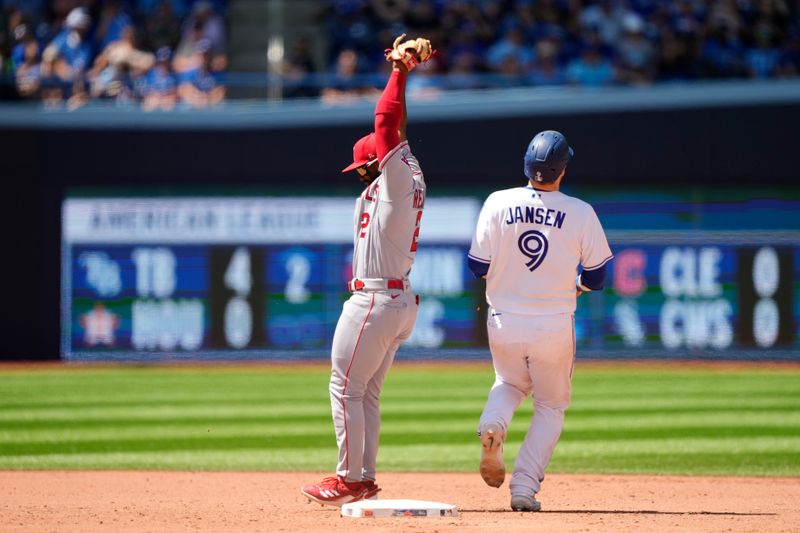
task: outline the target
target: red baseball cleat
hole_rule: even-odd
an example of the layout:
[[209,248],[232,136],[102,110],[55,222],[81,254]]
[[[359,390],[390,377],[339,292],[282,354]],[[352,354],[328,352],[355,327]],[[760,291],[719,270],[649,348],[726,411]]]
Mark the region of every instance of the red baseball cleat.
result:
[[323,479],[321,483],[304,486],[300,491],[309,499],[318,503],[336,506],[341,506],[344,504],[367,499],[375,499],[378,493],[381,489],[372,481],[347,482],[341,476],[334,476]]

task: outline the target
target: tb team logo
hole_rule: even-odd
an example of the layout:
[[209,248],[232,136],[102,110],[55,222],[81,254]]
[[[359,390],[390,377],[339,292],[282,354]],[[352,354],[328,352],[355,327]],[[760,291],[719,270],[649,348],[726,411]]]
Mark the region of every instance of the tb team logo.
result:
[[122,284],[119,264],[113,260],[105,252],[83,252],[79,258],[79,264],[85,268],[87,284],[95,290],[100,297],[111,297],[115,296],[120,292]]

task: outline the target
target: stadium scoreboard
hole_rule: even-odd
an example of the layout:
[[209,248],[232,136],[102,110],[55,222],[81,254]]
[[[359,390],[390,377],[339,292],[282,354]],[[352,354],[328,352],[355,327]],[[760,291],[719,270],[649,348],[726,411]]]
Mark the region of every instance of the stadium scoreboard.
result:
[[[228,358],[274,356],[299,357],[306,353],[318,356],[328,348],[347,292],[346,284],[352,277],[353,199],[344,198],[68,198],[63,205],[62,326],[62,356],[67,359]],[[423,295],[416,329],[408,344],[416,347],[465,346],[475,345],[475,282],[464,260],[480,204],[472,198],[447,198],[427,201],[424,217],[425,244],[420,246],[410,282]]]
[[[62,210],[62,357],[68,360],[113,360],[315,358],[326,357],[343,302],[349,297],[345,283],[352,278],[353,199],[347,198],[182,197],[178,198],[66,198]],[[614,253],[604,291],[581,296],[576,314],[576,335],[579,356],[648,357],[753,357],[782,355],[797,359],[800,264],[798,240],[734,232],[694,237],[687,233],[607,232]],[[417,257],[411,275],[412,286],[421,296],[418,320],[411,338],[403,347],[426,357],[486,357],[484,287],[469,272],[466,256],[481,203],[475,198],[431,198],[426,204]]]
[[791,352],[797,348],[797,285],[800,253],[795,245],[765,236],[749,240],[744,232],[720,236],[707,236],[709,241],[702,244],[682,242],[681,236],[673,236],[671,244],[611,243],[615,256],[603,296],[603,317],[593,322],[588,315],[581,315],[587,328],[595,327],[594,336],[605,349],[620,349],[635,356],[637,352],[658,350],[695,354],[706,351],[723,356],[762,356],[777,355],[776,349]]

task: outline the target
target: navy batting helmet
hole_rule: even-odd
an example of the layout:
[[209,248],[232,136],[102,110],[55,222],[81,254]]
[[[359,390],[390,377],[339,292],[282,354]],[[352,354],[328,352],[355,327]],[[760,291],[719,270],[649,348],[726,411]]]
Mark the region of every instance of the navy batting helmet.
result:
[[524,157],[524,174],[531,180],[542,183],[548,183],[556,181],[575,152],[569,146],[563,134],[553,130],[547,130],[539,133],[531,140]]

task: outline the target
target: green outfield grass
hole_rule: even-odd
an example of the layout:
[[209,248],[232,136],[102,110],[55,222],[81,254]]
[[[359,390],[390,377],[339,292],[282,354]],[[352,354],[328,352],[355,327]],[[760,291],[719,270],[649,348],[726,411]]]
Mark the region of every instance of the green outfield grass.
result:
[[[141,469],[333,471],[336,453],[327,392],[328,367],[245,366],[239,367],[147,367],[0,369],[0,469]],[[549,472],[759,475],[800,476],[800,367],[749,369],[667,366],[651,368],[634,365],[603,366],[579,364],[574,379],[573,405],[567,412],[565,428]],[[475,428],[493,377],[488,363],[484,365],[426,367],[395,364],[385,384],[379,469],[399,471],[475,471],[480,451]],[[512,425],[506,450],[507,459],[515,455],[533,412],[529,402],[520,409]]]

